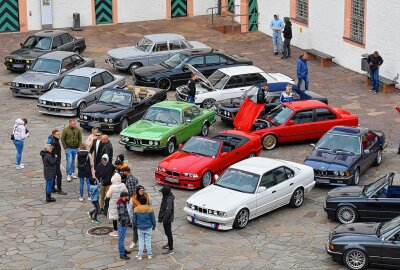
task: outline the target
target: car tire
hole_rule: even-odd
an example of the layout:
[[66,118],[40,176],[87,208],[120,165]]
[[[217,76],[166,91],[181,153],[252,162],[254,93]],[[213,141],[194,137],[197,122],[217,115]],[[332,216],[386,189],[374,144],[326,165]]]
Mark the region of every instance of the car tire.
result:
[[141,67],[143,66],[139,63],[133,63],[129,66],[128,71],[128,73],[132,75],[134,72],[134,70],[140,67]]
[[119,132],[120,132],[129,126],[129,124],[128,119],[124,117],[124,118],[121,119],[119,127]]
[[257,156],[257,153],[255,152],[253,152],[249,154],[248,158],[252,158]]
[[235,220],[233,226],[236,229],[241,229],[245,228],[248,223],[249,219],[249,213],[248,209],[242,208],[237,214],[235,218]]
[[212,173],[210,171],[206,171],[203,175],[201,179],[201,187],[204,188],[212,184]]
[[352,185],[356,186],[359,185],[360,177],[360,171],[358,167],[355,171],[351,184]]
[[377,155],[374,162],[374,166],[379,166],[381,164],[382,160],[382,151],[380,148],[377,153]]
[[163,152],[164,152],[164,155],[167,156],[171,155],[173,152],[174,154],[174,152],[176,148],[176,144],[175,139],[171,138],[173,139],[170,139],[167,143],[166,147]]
[[166,78],[162,78],[158,80],[156,84],[157,88],[163,89],[167,91],[169,91],[171,88],[172,84],[170,79]]
[[336,212],[336,219],[342,224],[348,224],[356,222],[358,219],[358,213],[356,209],[350,206],[340,206]]
[[79,48],[75,48],[73,52],[79,55],[80,55],[80,49]]
[[201,107],[206,109],[210,109],[214,107],[216,102],[216,100],[212,99],[206,99],[201,103]]
[[80,114],[82,110],[84,110],[87,106],[85,102],[81,102],[78,106],[77,110],[77,114],[79,117],[79,113]]
[[298,208],[301,207],[304,201],[304,189],[302,188],[297,188],[293,193],[290,202],[290,206],[294,208]]
[[343,262],[346,267],[352,270],[363,270],[367,268],[369,263],[368,262],[368,257],[366,253],[360,249],[353,248],[346,251],[343,256]]
[[203,124],[201,131],[201,136],[206,137],[208,136],[209,132],[209,125],[207,122]]
[[278,142],[276,136],[271,134],[269,134],[263,137],[261,142],[264,149],[266,150],[270,150],[274,149],[277,145]]

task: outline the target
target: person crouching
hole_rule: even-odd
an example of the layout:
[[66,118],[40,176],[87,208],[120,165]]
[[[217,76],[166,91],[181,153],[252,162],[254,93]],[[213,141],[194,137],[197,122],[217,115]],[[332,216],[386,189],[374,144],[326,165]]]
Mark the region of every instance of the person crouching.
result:
[[126,250],[124,246],[124,243],[126,235],[127,227],[131,227],[131,222],[128,211],[127,207],[127,203],[129,200],[129,194],[126,192],[120,192],[120,197],[116,204],[117,204],[118,222],[118,246],[120,257],[121,259],[128,260],[131,258],[126,255],[131,253],[132,252]]

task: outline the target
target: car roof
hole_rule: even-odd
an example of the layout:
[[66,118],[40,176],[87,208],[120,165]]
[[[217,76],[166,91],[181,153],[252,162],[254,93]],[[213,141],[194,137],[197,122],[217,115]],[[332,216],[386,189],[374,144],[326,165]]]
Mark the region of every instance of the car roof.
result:
[[224,68],[218,70],[230,76],[240,75],[243,74],[260,73],[264,73],[264,71],[257,67],[248,65],[242,65],[244,66],[239,66]]
[[182,110],[189,106],[193,105],[186,102],[178,101],[173,101],[167,100],[169,101],[163,101],[156,104],[151,107],[159,107],[171,109]]
[[69,73],[68,75],[82,76],[85,77],[93,77],[93,76],[103,72],[107,70],[97,68],[87,67],[82,67],[84,68],[79,68]]
[[53,37],[64,33],[68,33],[68,32],[60,30],[47,30],[39,32],[38,32],[34,34],[34,36],[49,37]]
[[283,166],[288,166],[285,162],[278,160],[267,158],[259,157],[255,157],[253,158],[249,158],[239,162],[231,166],[230,168],[241,170],[248,172],[255,173],[259,175],[262,175],[267,172],[278,167]]
[[222,54],[222,52],[211,48],[199,48],[197,49],[190,49],[182,50],[181,53],[187,55],[187,56],[202,55],[211,53]]
[[330,131],[327,132],[330,133],[348,135],[359,135],[357,136],[364,134],[367,130],[368,132],[368,128],[360,127],[339,126],[338,126],[334,126]]
[[160,34],[156,34],[146,35],[144,37],[154,42],[178,40],[185,39],[182,35],[177,34],[173,33],[164,33]]
[[73,52],[61,51],[53,51],[48,53],[47,53],[39,57],[40,58],[51,59],[58,60],[62,60],[72,55],[77,54]]
[[283,104],[285,106],[291,108],[291,109],[296,111],[301,110],[311,109],[323,107],[329,107],[329,106],[322,102],[317,100],[303,100],[305,101],[301,101],[287,102]]

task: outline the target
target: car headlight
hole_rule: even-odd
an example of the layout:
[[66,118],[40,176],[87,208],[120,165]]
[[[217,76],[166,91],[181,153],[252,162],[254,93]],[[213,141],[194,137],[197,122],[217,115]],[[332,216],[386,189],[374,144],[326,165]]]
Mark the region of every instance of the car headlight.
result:
[[108,119],[106,118],[104,118],[104,122],[108,122]]
[[82,119],[84,118],[83,115],[80,115],[79,118]]
[[153,141],[149,141],[149,145],[153,145]]
[[183,176],[193,178],[198,178],[198,175],[194,173],[187,173],[185,172],[184,171]]
[[339,173],[338,171],[334,171],[333,173],[336,177],[337,175],[338,177]]
[[83,119],[87,120],[89,118],[85,115],[84,114]]
[[129,137],[123,136],[121,136],[121,140],[125,142],[129,142]]
[[67,102],[66,107],[72,107],[72,106],[69,102],[68,104]]
[[159,145],[159,142],[158,141],[154,141],[154,145],[157,146]]
[[217,210],[217,215],[223,217],[227,217],[227,213],[226,212],[218,211]]
[[17,83],[13,82],[11,82],[11,86],[15,87],[16,85],[17,87]]
[[344,176],[345,174],[346,173],[342,171],[338,174],[340,174],[340,176]]
[[46,104],[46,101],[42,101],[42,104]]
[[62,107],[66,107],[66,103],[62,103],[62,105],[61,103]]
[[114,120],[110,118],[109,120],[108,118],[109,123],[112,123],[113,121]]
[[6,58],[6,62],[11,62],[9,63],[13,62],[13,59],[12,58]]
[[158,166],[157,169],[158,171],[165,172],[166,171],[165,168]]

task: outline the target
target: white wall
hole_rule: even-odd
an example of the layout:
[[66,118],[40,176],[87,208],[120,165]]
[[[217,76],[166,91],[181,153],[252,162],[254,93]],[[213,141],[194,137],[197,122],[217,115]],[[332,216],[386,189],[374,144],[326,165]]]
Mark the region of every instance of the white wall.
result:
[[[285,0],[276,1],[272,0],[258,0],[258,7],[260,15],[259,16],[259,31],[266,33],[266,34],[271,36],[272,32],[270,28],[270,23],[273,18],[274,13],[275,14],[279,14],[280,18],[283,19],[283,17],[289,17],[289,13],[290,7],[289,1]],[[268,2],[268,4],[265,3]]]
[[118,0],[118,7],[119,19],[118,19],[120,23],[138,21],[152,20],[165,19],[166,17],[166,0]]
[[[215,7],[217,6],[217,0],[194,0],[193,3],[194,16],[203,15],[205,15],[208,8]],[[211,14],[211,10],[210,9],[209,14]]]
[[27,3],[27,13],[28,29],[29,31],[34,30],[39,30],[42,28],[41,19],[41,11],[40,2],[36,0],[28,0]]
[[52,0],[53,8],[53,28],[73,27],[73,13],[80,13],[80,20],[81,26],[87,26],[92,25],[92,0]]

